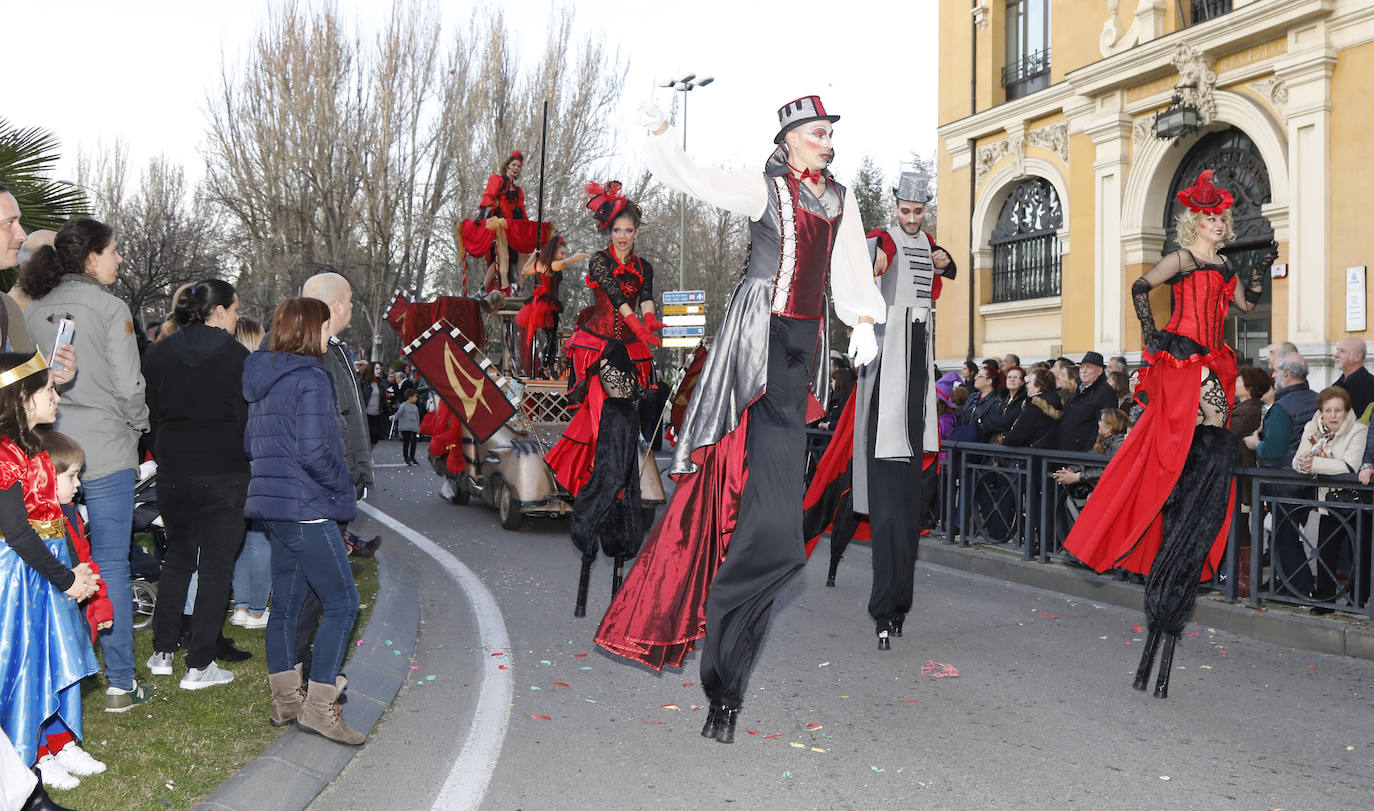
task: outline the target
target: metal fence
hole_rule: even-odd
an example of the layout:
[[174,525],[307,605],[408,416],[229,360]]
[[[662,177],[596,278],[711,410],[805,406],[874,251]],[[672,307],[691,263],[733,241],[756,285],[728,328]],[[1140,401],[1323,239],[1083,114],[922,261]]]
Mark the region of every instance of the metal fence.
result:
[[[1310,606],[1321,612],[1345,612],[1374,618],[1374,604],[1369,603],[1371,542],[1374,531],[1374,485],[1362,485],[1354,475],[1313,477],[1289,470],[1237,468],[1235,507],[1223,563],[1210,587],[1232,601],[1243,600],[1256,608],[1263,602]],[[1103,467],[1101,455],[948,441],[940,479],[939,514],[932,529],[952,544],[996,544],[1016,550],[1023,559],[1045,563],[1074,561],[1062,544],[1089,493],[1074,485],[1062,486],[1052,478],[1053,471],[1066,466]]]

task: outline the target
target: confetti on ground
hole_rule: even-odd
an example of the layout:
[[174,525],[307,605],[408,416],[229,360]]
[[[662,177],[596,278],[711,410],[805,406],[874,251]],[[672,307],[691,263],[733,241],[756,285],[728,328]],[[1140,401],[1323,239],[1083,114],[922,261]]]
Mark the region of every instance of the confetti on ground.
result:
[[828,661],[817,664],[819,668],[820,667],[824,667],[828,666],[832,663]]
[[914,699],[912,700],[903,700],[903,703],[921,703],[920,700]]
[[531,691],[542,691],[541,687],[535,685],[531,685],[530,688]]
[[922,667],[922,675],[926,677],[936,678],[955,677],[959,676],[958,670],[951,665],[935,662],[931,660],[925,663]]
[[823,753],[827,753],[827,749],[816,747],[811,747],[811,752]]
[[1355,747],[1352,745],[1348,745],[1345,747],[1347,751],[1354,751]]
[[791,779],[793,775],[790,771],[784,771],[782,774],[783,778],[787,779]]
[[495,652],[490,654],[491,657],[501,657],[505,654],[502,652]]
[[1308,664],[1307,667],[1309,669],[1316,669],[1316,665],[1314,664]]
[[663,725],[667,722],[661,721],[650,721],[646,718],[640,718],[641,722],[650,725]]
[[806,748],[805,744],[800,743],[796,742],[790,742],[790,746],[794,748],[804,749]]
[[393,649],[393,654],[397,656],[403,655],[401,654],[403,653],[399,650]]
[[765,740],[774,739],[778,739],[783,737],[782,732],[777,734],[770,735],[762,737]]
[[364,603],[362,603],[357,607],[360,609],[364,609],[368,607],[368,604]]
[[1171,781],[1172,779],[1170,776],[1166,775],[1162,775],[1158,778],[1164,781]]
[[532,719],[541,720],[552,721],[551,717],[544,715],[532,715],[531,717]]
[[425,681],[432,681],[436,680],[437,676],[432,674],[430,674],[425,676]]
[[411,665],[410,668],[411,671],[415,671],[419,669],[417,665]]
[[574,654],[574,658],[583,658],[588,656],[590,654],[584,653],[577,653],[579,654]]
[[540,664],[550,666],[553,664],[550,660],[540,660]]
[[595,700],[591,699],[584,699],[584,702],[589,703],[598,704],[599,702]]
[[418,681],[416,682],[417,686],[424,686],[425,682],[423,681]]
[[694,683],[690,682],[686,682],[681,685],[685,688],[686,687],[690,687],[694,686]]
[[580,671],[589,671],[593,669],[591,666],[584,666],[579,668]]
[[870,765],[871,770],[876,773],[882,773],[886,770],[878,767],[874,765]]
[[751,735],[758,735],[760,731],[756,730],[750,730],[746,729],[746,732]]
[[822,728],[822,724],[813,722],[806,725],[806,730],[818,730]]
[[498,668],[500,670],[505,670],[510,669],[505,665],[499,665]]
[[389,640],[384,640],[384,645],[389,646],[393,646],[393,644],[392,640],[387,639]]
[[1200,669],[1205,669],[1209,670],[1213,669],[1212,666],[1208,665],[1202,665],[1201,664]]
[[567,688],[570,688],[570,684],[560,681],[556,681],[551,683],[555,686],[559,686]]
[[365,640],[361,639],[359,639],[356,644],[361,647],[365,644]]
[[661,705],[661,709],[668,709],[677,711],[681,711],[680,707],[674,703],[667,704]]

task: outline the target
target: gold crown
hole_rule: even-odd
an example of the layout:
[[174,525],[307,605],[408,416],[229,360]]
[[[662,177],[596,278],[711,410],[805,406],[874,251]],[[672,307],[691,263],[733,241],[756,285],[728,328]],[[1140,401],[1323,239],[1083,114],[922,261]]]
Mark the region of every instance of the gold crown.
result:
[[0,374],[0,388],[4,388],[25,378],[35,373],[46,370],[50,368],[40,352],[36,352],[29,360]]

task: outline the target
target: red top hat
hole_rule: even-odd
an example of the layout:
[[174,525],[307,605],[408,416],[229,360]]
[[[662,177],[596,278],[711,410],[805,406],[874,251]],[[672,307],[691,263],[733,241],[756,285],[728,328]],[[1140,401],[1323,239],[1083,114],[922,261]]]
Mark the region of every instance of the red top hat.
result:
[[778,110],[780,129],[774,140],[775,143],[781,143],[786,133],[793,128],[804,123],[817,120],[825,120],[836,123],[841,117],[837,115],[827,115],[819,96],[812,95],[802,97],[786,104]]
[[587,207],[591,210],[600,230],[606,230],[620,213],[625,209],[629,202],[628,198],[621,194],[622,184],[618,181],[611,181],[604,187],[594,181],[586,183],[585,190],[590,197]]
[[1218,215],[1234,205],[1233,195],[1227,190],[1214,186],[1211,181],[1215,170],[1208,169],[1200,173],[1194,185],[1178,192],[1177,198],[1190,210],[1206,215]]

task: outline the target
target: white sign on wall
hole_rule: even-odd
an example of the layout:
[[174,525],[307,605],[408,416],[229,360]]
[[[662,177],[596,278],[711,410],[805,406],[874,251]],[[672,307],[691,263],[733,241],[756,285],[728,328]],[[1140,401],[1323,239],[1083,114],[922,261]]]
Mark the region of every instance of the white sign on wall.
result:
[[1345,280],[1346,302],[1345,331],[1350,332],[1361,332],[1367,330],[1366,283],[1366,266],[1352,266],[1345,269]]

